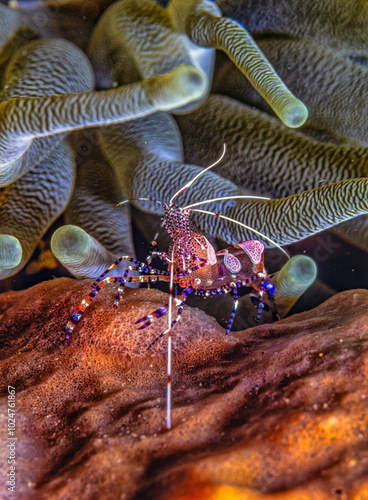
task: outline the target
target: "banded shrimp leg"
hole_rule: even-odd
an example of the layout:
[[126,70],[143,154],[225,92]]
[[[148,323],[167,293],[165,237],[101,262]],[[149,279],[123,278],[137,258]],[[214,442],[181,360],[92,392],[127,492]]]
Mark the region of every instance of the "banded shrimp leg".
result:
[[[82,316],[93,300],[107,283],[118,283],[119,285],[113,306],[117,308],[126,283],[132,284],[137,283],[151,283],[159,281],[168,282],[169,278],[168,272],[155,269],[129,256],[121,256],[111,265],[92,283],[90,293],[84,297],[79,305],[72,314],[65,328],[64,335],[60,340],[63,342],[69,340],[71,334],[80,320]],[[133,263],[127,267],[123,275],[119,276],[106,276],[111,271],[124,260]],[[129,271],[136,271],[149,273],[145,275],[129,276]]]

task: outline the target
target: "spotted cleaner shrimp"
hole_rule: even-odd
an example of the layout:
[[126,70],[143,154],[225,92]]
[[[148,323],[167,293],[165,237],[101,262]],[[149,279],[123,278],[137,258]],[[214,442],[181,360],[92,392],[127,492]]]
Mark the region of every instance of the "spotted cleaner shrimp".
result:
[[[129,256],[122,256],[101,274],[92,284],[91,291],[74,311],[66,326],[62,341],[67,341],[82,315],[106,283],[118,283],[118,288],[113,307],[117,308],[126,284],[164,282],[169,282],[170,293],[168,303],[136,321],[139,330],[148,327],[154,320],[167,314],[169,326],[146,347],[149,349],[167,334],[167,398],[166,421],[167,429],[171,429],[171,374],[172,328],[180,320],[184,304],[189,294],[193,294],[206,297],[212,295],[232,292],[234,299],[233,307],[226,334],[229,334],[238,304],[238,288],[243,286],[252,287],[259,293],[259,302],[256,322],[258,323],[262,310],[262,300],[265,293],[272,300],[274,286],[264,267],[263,242],[256,240],[249,240],[238,243],[217,252],[205,236],[199,232],[190,219],[191,212],[199,212],[223,218],[240,225],[268,240],[282,251],[286,253],[279,245],[264,235],[244,224],[217,213],[195,208],[203,204],[221,200],[234,199],[233,197],[222,197],[203,201],[182,207],[175,204],[175,200],[194,183],[204,173],[219,163],[224,156],[226,149],[225,144],[223,153],[217,161],[203,170],[175,193],[168,204],[160,201],[147,198],[140,198],[124,201],[120,204],[138,200],[154,201],[162,205],[164,212],[162,223],[171,238],[171,242],[168,252],[151,251],[146,262],[141,262]],[[123,261],[131,262],[122,276],[107,276],[113,268]],[[153,257],[159,257],[167,266],[167,270],[156,269],[150,265]],[[243,195],[235,198],[246,198],[269,199],[264,197]],[[174,296],[174,290],[178,287],[182,289],[181,293]],[[129,275],[129,271],[140,271],[140,275]],[[175,320],[173,318],[173,310],[177,308]],[[155,248],[157,235],[152,243]]]

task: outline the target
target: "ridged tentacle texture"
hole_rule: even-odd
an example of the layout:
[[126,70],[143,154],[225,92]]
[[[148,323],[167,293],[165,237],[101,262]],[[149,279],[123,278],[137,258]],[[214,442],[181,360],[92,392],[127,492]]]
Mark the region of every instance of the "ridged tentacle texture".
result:
[[[107,127],[100,130],[101,144],[105,155],[113,166],[128,198],[151,196],[167,202],[177,191],[201,170],[193,165],[183,165],[180,136],[170,115],[160,113],[144,119],[113,127]],[[285,244],[304,238],[338,223],[368,211],[367,199],[368,179],[338,182],[284,198],[267,201],[234,200],[209,204],[199,208],[218,212],[250,226],[280,244]],[[207,198],[222,196],[235,196],[244,194],[237,186],[212,172],[207,172],[186,192],[178,200],[181,206],[203,200],[203,193],[208,193]],[[235,242],[254,238],[254,233],[237,225],[220,218],[202,214],[194,217],[197,225],[202,231],[230,242]],[[139,205],[157,212],[157,208],[153,203],[140,202]],[[170,138],[166,147],[165,140],[169,134],[161,134],[163,129],[170,131]]]
[[[203,88],[201,76],[195,69],[188,66],[179,66],[168,74],[132,84],[112,91],[91,92],[58,96],[52,96],[29,99],[25,98],[14,98],[6,102],[1,106],[0,111],[3,116],[13,116],[14,122],[3,124],[1,132],[4,143],[4,151],[6,146],[10,147],[11,140],[21,135],[20,142],[30,141],[33,136],[41,137],[79,129],[89,126],[106,125],[132,119],[150,114],[158,110],[168,110],[180,103],[192,100],[202,94]],[[17,151],[16,156],[22,154]]]
[[193,42],[203,47],[213,47],[223,50],[249,80],[254,88],[258,91],[279,117],[283,123],[290,127],[299,127],[304,124],[308,116],[308,111],[305,105],[290,92],[278,76],[247,31],[238,23],[231,19],[215,16],[210,12],[206,11],[206,2],[199,2],[195,12],[189,17],[186,28],[188,35]]
[[[76,183],[73,195],[65,214],[65,223],[78,225],[95,238],[111,252],[118,256],[128,254],[134,257],[134,250],[130,220],[130,203],[116,206],[125,199],[123,192],[119,186],[115,173],[99,151],[95,149],[92,153],[94,157],[88,156],[78,167]],[[116,241],[115,236],[122,236],[120,240]]]
[[351,178],[368,177],[368,151],[365,147],[340,145],[322,142],[307,136],[298,131],[285,128],[278,120],[261,111],[256,110],[247,105],[225,96],[211,95],[204,105],[198,110],[188,115],[178,118],[187,160],[198,165],[210,164],[216,157],[216,150],[221,139],[227,146],[227,153],[215,171],[245,189],[273,197],[283,197],[332,182]]
[[[66,142],[62,141],[52,153],[38,165],[34,167],[19,179],[5,188],[2,194],[2,202],[0,206],[0,279],[12,276],[22,268],[30,258],[38,243],[46,231],[65,209],[71,196],[75,178],[75,165],[72,151]],[[18,247],[22,252],[19,264],[11,258],[13,253]],[[17,239],[18,245],[13,240],[9,240],[9,235]]]

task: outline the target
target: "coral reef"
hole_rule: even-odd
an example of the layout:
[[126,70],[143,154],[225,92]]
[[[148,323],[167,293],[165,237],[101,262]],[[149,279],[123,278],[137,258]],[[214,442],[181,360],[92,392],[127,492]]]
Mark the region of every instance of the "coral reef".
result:
[[[57,345],[61,330],[79,298],[88,291],[90,283],[63,278],[42,283],[28,290],[0,294],[0,324],[2,395],[2,412],[8,384],[16,388],[17,442],[17,497],[32,500],[71,498],[180,499],[199,498],[299,499],[366,498],[368,485],[366,475],[368,465],[367,442],[368,291],[364,290],[348,291],[336,295],[317,308],[269,325],[264,325],[225,337],[223,329],[201,311],[185,306],[183,320],[175,329],[173,369],[173,429],[167,433],[165,426],[165,338],[148,352],[145,347],[166,326],[159,319],[142,335],[133,324],[140,317],[164,303],[167,296],[156,290],[127,290],[118,312],[112,308],[115,292],[114,287],[104,289],[72,336],[69,345]],[[6,461],[1,459],[2,475]]]

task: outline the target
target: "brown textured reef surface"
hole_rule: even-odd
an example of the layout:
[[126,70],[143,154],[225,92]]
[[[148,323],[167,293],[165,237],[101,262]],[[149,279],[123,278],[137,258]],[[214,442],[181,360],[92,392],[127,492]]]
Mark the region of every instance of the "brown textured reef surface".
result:
[[[152,289],[127,289],[117,312],[111,308],[116,289],[103,290],[77,328],[69,345],[60,347],[54,344],[74,308],[89,290],[90,282],[62,278],[39,284],[29,290],[0,294],[0,317],[2,413],[6,411],[8,385],[16,388],[16,455],[17,499],[80,499],[245,500],[368,499],[368,290],[343,291],[315,309],[273,324],[264,325],[225,337],[225,331],[211,318],[196,309],[185,308],[182,321],[175,327],[173,366],[173,429],[165,430],[166,364],[166,339],[147,352],[145,347],[166,325],[166,319],[158,320],[147,330],[137,331],[133,322],[167,301],[167,295]],[[6,498],[6,450],[5,444],[1,448],[1,498]]]

